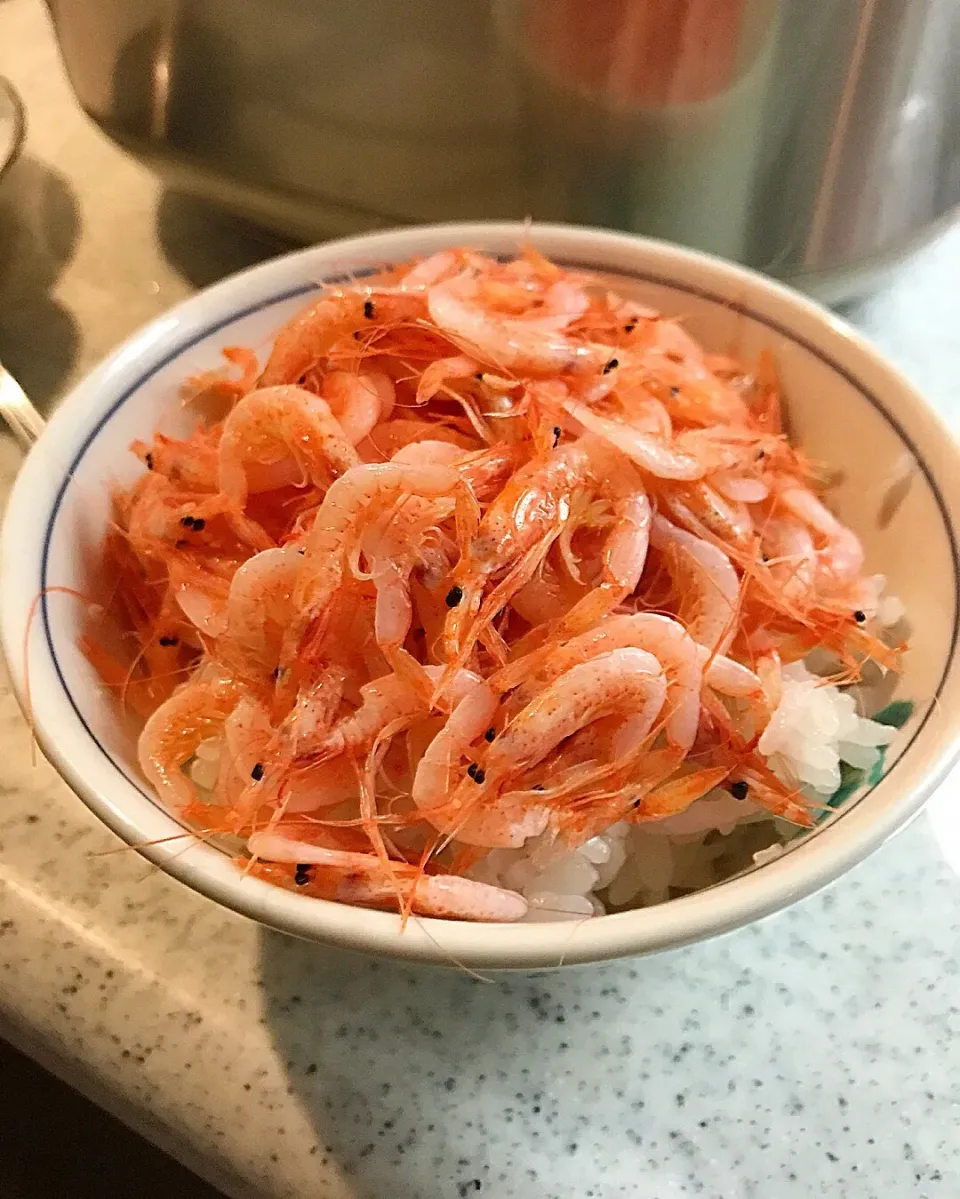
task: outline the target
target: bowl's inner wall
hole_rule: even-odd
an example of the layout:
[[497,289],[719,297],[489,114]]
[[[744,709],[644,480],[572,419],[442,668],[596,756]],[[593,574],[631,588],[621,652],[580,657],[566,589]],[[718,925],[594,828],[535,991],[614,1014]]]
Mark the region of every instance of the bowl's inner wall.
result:
[[[867,388],[840,374],[819,352],[761,319],[684,286],[618,276],[618,289],[669,315],[683,318],[687,328],[711,350],[734,355],[752,365],[763,350],[772,350],[778,365],[791,432],[810,457],[842,469],[842,482],[830,495],[831,506],[864,540],[869,570],[886,574],[890,589],[901,597],[919,634],[908,656],[898,694],[917,702],[917,711],[891,751],[891,762],[907,743],[938,687],[952,641],[956,603],[949,536],[931,484],[919,468],[895,517],[883,528],[878,518],[890,480],[903,474],[905,457],[913,453]],[[306,283],[291,297],[267,300],[255,309],[218,323],[215,329],[177,341],[175,317],[173,347],[128,365],[121,399],[106,402],[92,435],[73,462],[50,462],[51,471],[73,474],[43,534],[48,541],[43,585],[68,587],[105,600],[96,551],[108,519],[110,485],[128,485],[144,468],[126,448],[137,437],[148,441],[155,430],[182,437],[196,425],[196,414],[181,404],[180,388],[189,375],[221,366],[220,348],[238,344],[253,346],[264,355],[278,327],[308,301],[311,284]],[[43,630],[74,708],[90,732],[138,791],[150,795],[136,765],[136,723],[125,715],[77,647],[86,619],[84,606],[65,594],[50,594],[43,605]]]

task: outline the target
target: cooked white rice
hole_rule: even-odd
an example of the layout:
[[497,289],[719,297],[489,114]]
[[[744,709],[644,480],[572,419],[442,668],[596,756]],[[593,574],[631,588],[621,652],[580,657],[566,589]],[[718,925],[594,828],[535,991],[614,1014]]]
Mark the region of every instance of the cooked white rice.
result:
[[[726,789],[715,789],[675,816],[635,826],[620,822],[573,851],[552,842],[548,834],[532,839],[519,850],[493,850],[468,871],[472,878],[521,892],[531,905],[527,921],[576,920],[624,907],[649,906],[713,884],[753,864],[762,864],[784,853],[785,843],[797,831],[748,799],[738,801]],[[821,803],[841,786],[841,762],[867,771],[879,760],[880,749],[896,737],[896,730],[858,715],[856,691],[829,685],[799,662],[782,670],[782,697],[757,748],[784,783],[800,787]]]
[[[676,815],[636,826],[620,821],[573,850],[557,843],[550,832],[529,840],[521,849],[493,849],[467,871],[471,878],[520,892],[529,902],[528,922],[577,920],[626,907],[650,906],[714,884],[750,866],[763,864],[781,855],[797,830],[748,799],[736,800],[727,789],[716,788]],[[829,685],[801,662],[782,668],[782,698],[758,744],[758,750],[781,780],[821,803],[841,786],[841,762],[867,771],[878,761],[880,750],[894,739],[897,730],[858,715],[856,690]],[[223,742],[218,736],[201,743],[187,769],[196,786],[211,793],[217,783]],[[829,663],[813,654],[807,660],[829,671]],[[902,608],[890,611],[899,621]]]

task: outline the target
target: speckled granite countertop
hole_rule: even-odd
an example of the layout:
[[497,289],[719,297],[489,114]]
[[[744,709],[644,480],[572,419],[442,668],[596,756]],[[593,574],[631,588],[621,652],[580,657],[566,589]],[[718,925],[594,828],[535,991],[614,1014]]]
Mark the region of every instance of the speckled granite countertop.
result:
[[[779,917],[724,939],[657,959],[491,984],[335,954],[270,933],[195,896],[117,845],[44,762],[32,763],[28,733],[3,678],[0,692],[0,1032],[231,1195],[423,1199],[487,1195],[510,1199],[706,1196],[716,1199],[805,1199],[826,1194],[858,1199],[952,1199],[960,1193],[960,799],[949,783],[926,815],[838,886]],[[269,252],[269,247],[161,192],[153,179],[94,132],[70,103],[42,9],[36,0],[0,0],[0,69],[22,89],[32,116],[27,156],[0,190],[0,353],[45,404],[131,329],[204,282]],[[960,229],[912,263],[890,290],[853,314],[952,417],[960,413]],[[5,491],[17,466],[13,446],[1,441],[0,476]]]

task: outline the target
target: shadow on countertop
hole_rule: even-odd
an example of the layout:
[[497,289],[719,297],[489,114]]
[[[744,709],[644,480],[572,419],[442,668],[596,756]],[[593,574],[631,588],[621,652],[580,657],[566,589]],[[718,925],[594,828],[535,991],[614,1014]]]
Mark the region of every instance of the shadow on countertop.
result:
[[26,154],[13,165],[0,186],[0,358],[44,414],[60,393],[77,357],[78,333],[73,317],[61,306],[52,293],[62,271],[72,258],[79,234],[79,215],[73,191],[63,176]]
[[[457,970],[370,960],[262,930],[259,962],[263,1020],[316,1139],[297,1179],[298,1193],[313,1194],[310,1161],[329,1162],[344,1178],[344,1189],[355,1199],[651,1199],[677,1195],[716,1199],[809,1199],[813,1194],[873,1199],[879,1194],[949,1199],[957,1194],[956,1111],[960,1040],[946,1031],[957,1015],[955,946],[957,878],[931,854],[929,831],[917,826],[897,840],[898,851],[878,854],[833,889],[727,937],[651,957],[544,973],[500,975],[486,983]],[[265,1106],[259,1118],[266,1137],[279,1114]],[[917,888],[918,869],[931,886]]]
[[157,235],[160,248],[172,267],[196,288],[205,287],[233,273],[295,248],[295,244],[269,231],[245,222],[201,199],[176,190],[166,189],[160,199],[157,211]]
[[0,1194],[5,1199],[122,1199],[222,1199],[221,1194],[0,1040],[0,1109],[3,1113],[3,1134],[0,1140]]
[[[408,966],[308,944],[263,929],[260,961],[265,1021],[288,1072],[290,1084],[311,1117],[318,1141],[313,1152],[319,1168],[331,1162],[344,1174],[356,1199],[459,1199],[480,1193],[498,1197],[519,1194],[538,1199],[542,1193],[535,1187],[540,1146],[523,1142],[530,1117],[550,1132],[558,1113],[558,1067],[585,1016],[577,999],[583,983],[567,973],[539,977],[519,976],[486,983],[453,969]],[[591,986],[638,978],[634,965],[593,969]],[[511,1177],[517,1192],[504,1186],[522,1158],[529,1157],[529,1177]],[[517,1122],[517,1137],[507,1139],[502,1125],[512,1123],[514,1110],[523,1115]],[[573,1115],[565,1146],[573,1153],[578,1119]]]

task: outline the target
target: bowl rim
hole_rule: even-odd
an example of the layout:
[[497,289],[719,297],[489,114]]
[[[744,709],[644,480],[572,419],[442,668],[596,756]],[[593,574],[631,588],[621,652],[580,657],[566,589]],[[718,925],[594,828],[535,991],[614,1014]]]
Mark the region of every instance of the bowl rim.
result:
[[[22,639],[37,590],[29,588],[31,563],[45,564],[46,549],[36,545],[37,511],[52,525],[70,474],[52,480],[44,449],[61,447],[75,462],[93,442],[108,415],[122,402],[123,382],[152,362],[148,376],[181,355],[188,347],[252,311],[363,269],[461,243],[505,253],[527,238],[549,255],[594,269],[632,274],[726,304],[799,342],[854,383],[912,448],[940,506],[951,549],[955,591],[959,575],[956,534],[960,518],[960,452],[947,428],[900,372],[843,320],[783,285],[710,255],[651,239],[582,227],[503,222],[458,222],[362,234],[298,250],[229,276],[164,313],[137,331],[71,390],[22,466],[11,493],[0,541],[0,631],[20,706],[27,708]],[[401,958],[478,968],[529,969],[655,952],[717,935],[763,917],[824,886],[875,849],[914,816],[960,755],[960,736],[933,704],[906,750],[870,794],[870,804],[859,802],[810,840],[758,870],[662,905],[579,922],[523,925],[491,925],[413,918],[401,935],[398,916],[300,896],[239,873],[229,858],[207,845],[141,844],[183,828],[120,770],[121,777],[140,794],[117,800],[109,769],[121,770],[96,742],[86,743],[73,725],[79,716],[61,677],[61,688],[33,689],[32,715],[38,743],[68,784],[106,825],[164,871],[225,906],[275,928],[309,939]],[[30,669],[49,679],[59,673],[52,647],[46,595],[41,602],[45,636],[35,665],[37,636],[30,636]],[[938,695],[960,702],[955,604],[953,637]],[[681,282],[678,273],[699,281]]]

